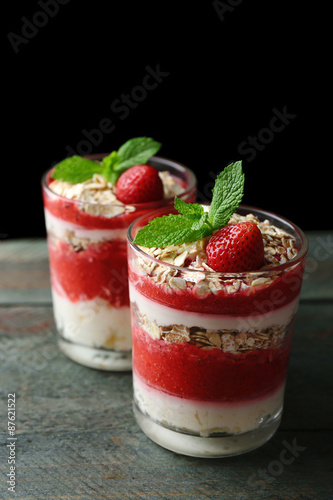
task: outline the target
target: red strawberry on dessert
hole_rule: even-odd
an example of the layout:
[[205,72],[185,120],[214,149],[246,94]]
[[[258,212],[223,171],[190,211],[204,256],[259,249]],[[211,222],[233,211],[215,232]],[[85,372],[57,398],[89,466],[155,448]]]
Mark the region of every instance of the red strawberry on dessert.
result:
[[130,168],[121,174],[116,185],[116,197],[122,202],[126,204],[132,204],[157,201],[163,199],[164,190],[162,181],[159,176],[158,170],[151,166],[147,165],[135,165]]
[[251,222],[242,222],[236,224],[228,225],[216,232],[211,238],[206,248],[207,260],[208,265],[217,272],[236,272],[251,271],[259,269],[263,265],[264,259],[264,247],[261,233],[257,225]]

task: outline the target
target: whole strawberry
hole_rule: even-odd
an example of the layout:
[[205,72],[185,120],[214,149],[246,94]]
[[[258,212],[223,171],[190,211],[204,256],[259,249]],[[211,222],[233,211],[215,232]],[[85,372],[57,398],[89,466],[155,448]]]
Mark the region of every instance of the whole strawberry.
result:
[[241,222],[239,223],[225,226],[214,234],[211,238],[206,248],[207,260],[207,264],[213,269],[218,272],[239,272],[257,270],[264,264],[264,247],[261,233],[257,225],[251,222]]
[[121,174],[116,184],[116,197],[122,202],[126,204],[132,204],[157,201],[163,199],[164,191],[163,184],[159,176],[158,170],[151,166],[147,165],[135,165],[130,168]]

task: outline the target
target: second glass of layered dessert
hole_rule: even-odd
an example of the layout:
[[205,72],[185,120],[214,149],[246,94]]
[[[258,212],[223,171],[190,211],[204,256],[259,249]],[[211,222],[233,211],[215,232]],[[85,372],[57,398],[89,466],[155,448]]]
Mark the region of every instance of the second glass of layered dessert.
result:
[[178,163],[164,158],[154,156],[161,145],[148,138],[135,138],[124,144],[118,151],[108,155],[97,155],[88,158],[70,157],[48,171],[43,177],[42,184],[49,253],[54,314],[59,336],[59,345],[63,352],[73,360],[90,367],[106,370],[131,370],[131,332],[128,287],[126,236],[128,227],[136,218],[157,208],[173,204],[175,194],[186,201],[194,201],[196,189],[196,178],[189,169]]
[[[187,455],[202,457],[219,457],[235,455],[251,450],[265,443],[277,430],[281,418],[288,363],[307,250],[307,241],[302,231],[291,222],[272,213],[246,206],[237,206],[241,197],[240,165],[233,164],[225,172],[224,185],[216,186],[211,206],[187,205],[178,202],[172,216],[168,210],[160,209],[135,221],[129,229],[129,272],[133,338],[134,412],[140,427],[153,441],[170,450]],[[230,185],[234,202],[227,209]]]

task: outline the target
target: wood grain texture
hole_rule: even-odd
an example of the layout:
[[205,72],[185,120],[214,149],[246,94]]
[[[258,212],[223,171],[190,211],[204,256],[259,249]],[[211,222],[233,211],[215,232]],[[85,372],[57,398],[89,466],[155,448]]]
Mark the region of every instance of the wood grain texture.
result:
[[11,240],[0,242],[0,304],[38,303],[47,303],[51,304],[52,298],[51,299],[49,264],[46,240],[37,238],[29,240]]
[[[17,296],[4,300],[0,306],[0,431],[1,438],[0,457],[0,499],[74,499],[130,498],[195,499],[220,498],[234,500],[260,499],[269,500],[312,500],[333,498],[332,476],[333,434],[333,349],[332,254],[319,261],[316,272],[311,272],[304,284],[290,361],[282,423],[277,433],[266,445],[252,452],[238,457],[221,459],[197,459],[172,453],[151,442],[138,428],[132,413],[132,373],[109,373],[87,368],[71,361],[58,350],[51,301],[41,295],[47,290],[48,262],[45,241],[23,241],[26,253],[22,259],[18,241],[5,251],[2,241],[0,251],[0,271],[11,269],[25,269],[30,281],[29,295],[18,284],[19,274],[13,274],[13,281],[0,279],[0,291],[17,290]],[[15,495],[6,489],[7,458],[7,394],[14,391],[17,396],[17,485]],[[318,243],[316,234],[312,240],[312,253]],[[284,463],[284,457],[289,457],[290,464]]]

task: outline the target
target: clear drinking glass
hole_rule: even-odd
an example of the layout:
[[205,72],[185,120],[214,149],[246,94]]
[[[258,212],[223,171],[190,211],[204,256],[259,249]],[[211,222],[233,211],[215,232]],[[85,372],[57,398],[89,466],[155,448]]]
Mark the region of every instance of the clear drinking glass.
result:
[[[281,419],[288,362],[308,245],[305,235],[297,226],[278,215],[243,205],[236,211],[242,215],[251,213],[262,221],[268,220],[280,230],[272,238],[280,238],[281,263],[260,271],[241,273],[223,273],[195,270],[161,262],[133,243],[137,231],[151,220],[166,213],[164,208],[145,215],[131,224],[128,233],[129,278],[132,324],[133,351],[134,412],[138,423],[147,436],[160,445],[175,452],[198,457],[219,457],[236,455],[255,449],[270,439],[277,429]],[[298,254],[286,262],[282,255],[289,252],[287,238],[283,239],[283,230],[294,237]]]
[[[52,169],[44,174],[42,181],[43,196],[49,255],[54,315],[59,337],[59,346],[68,357],[77,362],[90,367],[105,370],[131,370],[131,332],[128,287],[126,235],[129,224],[138,217],[159,207],[173,205],[173,197],[156,202],[125,205],[118,203],[108,205],[68,199],[53,192],[49,187]],[[196,190],[196,178],[192,171],[179,163],[160,157],[152,157],[148,163],[161,171],[168,171],[185,190],[177,196],[188,202],[194,201]],[[88,158],[98,161],[107,155],[92,155]]]

